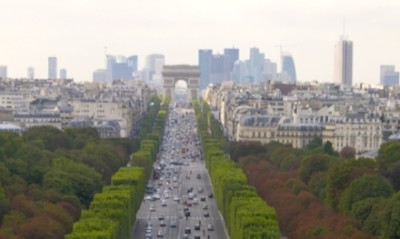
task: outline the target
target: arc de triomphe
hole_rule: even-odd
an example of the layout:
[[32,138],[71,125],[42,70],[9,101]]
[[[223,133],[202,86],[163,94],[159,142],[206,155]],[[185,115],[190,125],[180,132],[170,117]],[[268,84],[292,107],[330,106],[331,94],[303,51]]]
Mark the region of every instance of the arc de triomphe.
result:
[[175,96],[175,85],[177,81],[182,80],[187,83],[187,93],[188,91],[187,99],[191,101],[191,100],[199,98],[200,88],[200,72],[198,66],[188,65],[164,65],[163,72],[162,71],[163,78],[163,82],[164,93],[163,91],[164,96],[170,97],[171,101]]

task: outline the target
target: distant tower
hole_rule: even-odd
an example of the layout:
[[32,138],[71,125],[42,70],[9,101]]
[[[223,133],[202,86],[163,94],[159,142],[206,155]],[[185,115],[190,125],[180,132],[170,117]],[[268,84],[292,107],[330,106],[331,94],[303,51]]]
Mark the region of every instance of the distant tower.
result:
[[32,67],[28,67],[27,70],[27,79],[32,80],[34,79],[34,68]]
[[353,42],[348,40],[343,36],[342,36],[336,44],[335,47],[335,72],[334,70],[335,83],[339,84],[342,87],[347,88],[351,88],[353,83],[352,79],[353,71]]
[[209,85],[210,81],[211,60],[213,54],[211,49],[200,49],[198,53],[198,63],[200,70],[200,88],[203,89],[204,89]]
[[3,80],[7,79],[7,66],[3,65],[1,66],[0,67],[0,79],[4,79]]
[[396,72],[395,70],[395,66],[393,65],[381,65],[380,68],[380,83],[385,86],[394,86],[399,85],[399,72]]
[[291,83],[296,83],[297,79],[295,66],[294,61],[292,57],[289,53],[282,53],[282,68],[281,77],[287,81]]
[[67,70],[65,69],[60,69],[60,79],[67,79]]
[[57,79],[57,58],[55,57],[49,57],[48,60],[48,79]]

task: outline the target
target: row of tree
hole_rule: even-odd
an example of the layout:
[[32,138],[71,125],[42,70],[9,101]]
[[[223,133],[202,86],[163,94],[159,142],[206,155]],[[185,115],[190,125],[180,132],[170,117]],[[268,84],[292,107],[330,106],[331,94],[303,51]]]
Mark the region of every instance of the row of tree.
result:
[[229,233],[232,239],[256,238],[280,238],[279,228],[274,209],[271,207],[257,195],[253,187],[249,186],[245,175],[235,162],[231,161],[224,151],[225,143],[222,133],[218,124],[211,115],[209,108],[203,101],[201,106],[197,100],[193,102],[198,124],[198,130],[201,140],[204,156],[210,175],[218,207],[222,213]]
[[136,143],[140,145],[140,150],[133,154],[130,163],[133,167],[123,167],[112,177],[111,186],[104,187],[101,193],[96,194],[88,210],[83,210],[81,214],[80,220],[73,225],[73,232],[65,237],[67,239],[117,239],[130,238],[131,229],[134,224],[136,216],[144,195],[145,184],[150,174],[152,166],[152,162],[156,159],[167,115],[169,102],[167,99],[162,106],[159,100],[155,99],[142,123],[141,131]]
[[234,143],[231,147],[231,155],[243,168],[252,184],[263,198],[276,208],[282,230],[291,238],[400,238],[400,224],[398,218],[400,218],[400,196],[397,185],[400,179],[394,176],[398,171],[400,163],[400,142],[389,142],[382,145],[376,160],[363,158],[355,160],[354,155],[349,154],[350,150],[343,150],[339,153],[333,151],[329,142],[323,145],[319,140],[315,140],[304,150],[294,149],[290,146],[277,143],[262,145],[254,143]]
[[0,133],[0,238],[61,238],[71,229],[73,221],[77,220],[82,209],[88,206],[95,193],[100,191],[103,185],[109,182],[111,175],[121,166],[127,163],[129,159],[129,151],[132,147],[126,147],[130,143],[121,141],[117,142],[100,140],[96,130],[87,128],[83,129],[67,129],[63,131],[50,127],[37,127],[26,130],[22,136],[4,132]]

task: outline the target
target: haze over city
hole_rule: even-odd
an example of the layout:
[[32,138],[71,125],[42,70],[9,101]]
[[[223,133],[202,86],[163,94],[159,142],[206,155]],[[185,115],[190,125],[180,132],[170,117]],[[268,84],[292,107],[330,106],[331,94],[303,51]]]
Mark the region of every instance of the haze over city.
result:
[[166,55],[166,64],[198,64],[198,49],[208,48],[222,53],[223,48],[235,47],[240,49],[240,59],[248,58],[250,47],[258,47],[266,56],[280,65],[280,45],[294,57],[299,82],[316,80],[320,82],[333,82],[334,44],[344,32],[354,44],[353,74],[353,83],[365,82],[374,84],[379,82],[379,65],[390,64],[400,68],[400,33],[398,29],[400,22],[400,2],[395,0],[346,0],[303,0],[263,1],[253,0],[227,1],[223,0],[185,1],[178,0],[164,1],[159,0],[143,1],[116,0],[112,2],[102,0],[98,1],[82,0],[62,1],[40,0],[36,1],[22,0],[2,0],[0,4],[1,9],[0,24],[2,31],[2,38],[0,42],[0,65],[8,65],[8,77],[25,77],[27,68],[31,65],[35,70],[35,76],[39,78],[47,78],[47,58],[55,55],[58,59],[59,68],[66,68],[69,76],[78,81],[91,81],[93,71],[105,66],[105,53],[117,55],[139,55],[139,70],[143,67],[146,54],[159,53]]

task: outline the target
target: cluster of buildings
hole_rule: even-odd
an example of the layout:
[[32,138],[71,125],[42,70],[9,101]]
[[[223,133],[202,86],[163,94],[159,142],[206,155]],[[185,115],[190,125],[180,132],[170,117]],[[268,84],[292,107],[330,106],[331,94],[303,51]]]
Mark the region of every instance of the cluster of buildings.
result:
[[290,53],[282,52],[281,57],[282,68],[280,72],[277,71],[277,64],[266,58],[264,53],[261,53],[258,48],[254,47],[250,49],[250,57],[246,60],[239,60],[239,49],[235,48],[228,48],[224,49],[224,54],[214,54],[211,49],[199,49],[198,62],[201,76],[200,83],[201,89],[205,89],[210,84],[214,85],[231,80],[239,84],[258,84],[267,81],[278,81],[295,83],[297,79],[294,61]]
[[146,57],[146,62],[144,68],[141,70],[138,69],[138,55],[132,55],[128,57],[122,56],[106,55],[106,69],[99,69],[93,72],[93,76],[92,78],[93,82],[102,83],[111,83],[115,81],[124,80],[129,80],[133,79],[140,80],[144,82],[148,85],[155,89],[160,90],[163,84],[162,77],[162,71],[164,66],[165,60],[164,55],[160,54],[151,54]]
[[398,133],[400,128],[400,87],[373,87],[362,84],[350,89],[343,89],[340,85],[332,83],[318,83],[290,84],[271,81],[255,85],[236,84],[232,81],[208,87],[204,97],[208,101],[215,116],[221,122],[226,136],[232,141],[257,141],[265,144],[274,141],[292,145],[296,148],[303,148],[316,138],[321,138],[324,143],[330,141],[334,149],[339,151],[345,147],[353,147],[359,155],[372,151],[377,152],[381,144]]
[[115,81],[111,84],[91,82],[83,83],[75,83],[69,79],[7,79],[0,81],[0,131],[9,131],[20,133],[27,128],[35,126],[52,126],[61,129],[68,127],[92,127],[96,128],[101,138],[134,137],[139,129],[139,124],[149,105],[149,98],[153,91],[147,85],[140,81],[133,80]]

